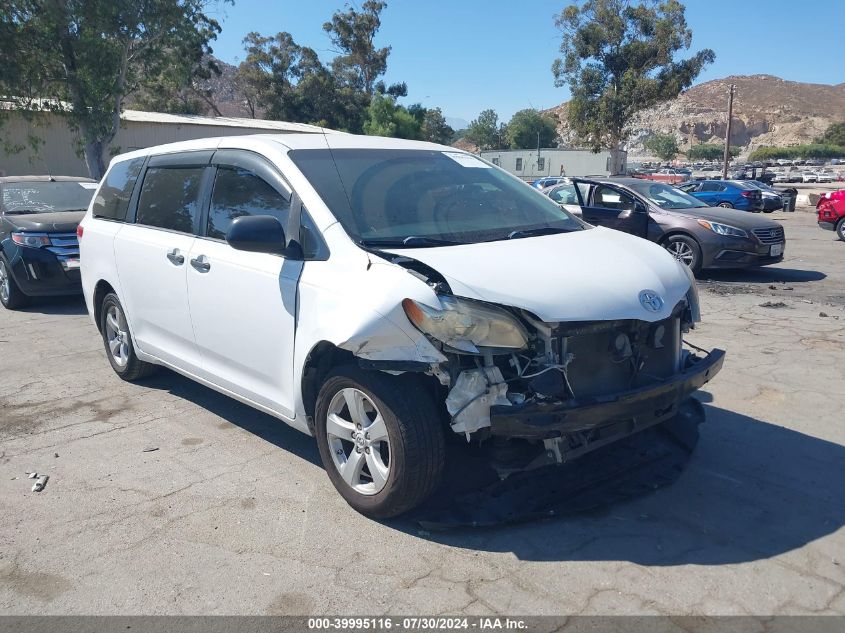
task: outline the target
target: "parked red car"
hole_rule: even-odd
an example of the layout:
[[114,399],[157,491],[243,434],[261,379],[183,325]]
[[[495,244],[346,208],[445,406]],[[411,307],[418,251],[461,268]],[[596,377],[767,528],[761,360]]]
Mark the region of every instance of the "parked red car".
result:
[[818,224],[820,228],[836,231],[839,239],[845,241],[845,189],[832,192],[828,192],[823,195],[817,203]]

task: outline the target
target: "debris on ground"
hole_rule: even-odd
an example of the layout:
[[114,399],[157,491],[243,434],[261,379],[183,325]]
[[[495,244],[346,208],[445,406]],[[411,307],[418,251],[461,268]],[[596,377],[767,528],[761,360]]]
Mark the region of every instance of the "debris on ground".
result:
[[49,476],[45,475],[41,475],[32,486],[32,492],[40,492],[44,489],[49,478]]
[[787,304],[781,301],[775,302],[767,301],[758,305],[761,307],[770,308],[783,308],[787,307]]
[[142,449],[142,452],[153,452],[159,450],[159,447],[155,446],[149,446]]
[[54,452],[54,458],[58,458],[59,456],[60,455],[56,452]]
[[788,287],[784,286],[779,288],[779,287],[773,284],[771,284],[770,286],[769,284],[769,289],[774,290],[779,290],[790,291],[795,289],[792,287]]
[[28,472],[28,478],[30,479],[34,479],[38,476],[37,473],[38,472]]
[[825,318],[829,316],[828,314],[824,312],[820,312],[819,315],[819,317]]

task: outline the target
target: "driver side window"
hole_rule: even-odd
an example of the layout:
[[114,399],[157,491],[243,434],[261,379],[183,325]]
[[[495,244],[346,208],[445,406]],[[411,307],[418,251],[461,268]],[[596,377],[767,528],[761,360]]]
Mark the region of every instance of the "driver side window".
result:
[[550,194],[551,199],[560,204],[578,204],[578,197],[575,189],[575,185],[562,185],[554,189]]
[[593,206],[599,208],[608,209],[616,211],[631,211],[635,210],[635,202],[633,198],[621,192],[606,186],[601,185],[597,186],[593,195]]
[[206,235],[211,238],[225,240],[227,231],[235,218],[243,216],[268,215],[277,218],[283,227],[287,227],[288,218],[290,210],[290,201],[264,180],[247,170],[236,167],[220,166],[216,174],[207,224]]

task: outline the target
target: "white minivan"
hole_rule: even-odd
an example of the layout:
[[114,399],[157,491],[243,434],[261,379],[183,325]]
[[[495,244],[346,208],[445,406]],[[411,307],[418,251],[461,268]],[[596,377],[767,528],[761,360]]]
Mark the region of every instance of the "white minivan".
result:
[[473,155],[431,143],[333,133],[247,136],[205,139],[140,150],[114,157],[79,229],[82,281],[87,308],[102,337],[109,362],[120,378],[136,381],[162,365],[250,405],[316,437],[321,458],[334,486],[353,508],[372,517],[392,517],[418,505],[438,487],[448,440],[485,456],[501,476],[560,463],[674,417],[691,393],[720,371],[724,354],[720,349],[698,356],[685,348],[683,336],[699,318],[698,296],[690,272],[660,246],[636,237],[584,223],[517,178]]

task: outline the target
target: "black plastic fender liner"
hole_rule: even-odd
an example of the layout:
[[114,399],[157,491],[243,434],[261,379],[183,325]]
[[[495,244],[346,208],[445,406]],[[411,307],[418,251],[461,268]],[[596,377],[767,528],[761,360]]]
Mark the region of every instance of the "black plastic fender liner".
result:
[[449,454],[444,482],[429,501],[406,516],[424,529],[441,530],[463,527],[487,527],[583,512],[643,495],[674,482],[684,469],[698,441],[698,427],[705,419],[703,406],[693,398],[688,398],[680,405],[678,414],[671,419],[566,463],[511,475],[502,481],[488,465],[461,454]]

